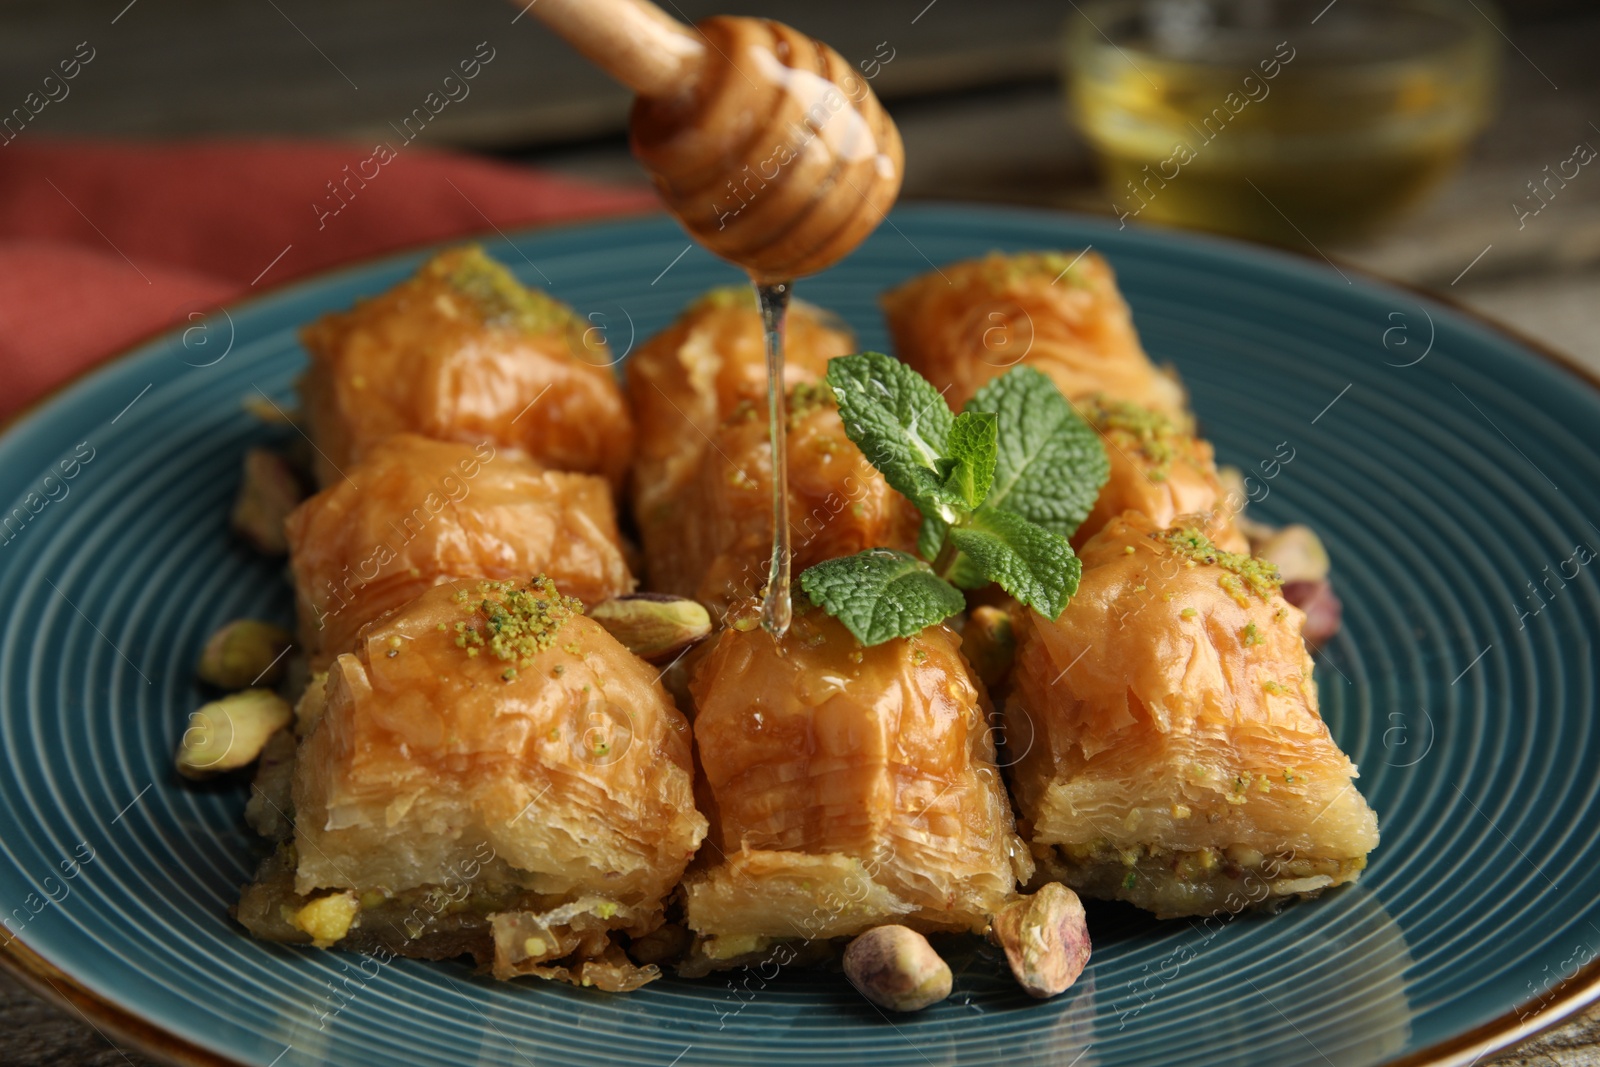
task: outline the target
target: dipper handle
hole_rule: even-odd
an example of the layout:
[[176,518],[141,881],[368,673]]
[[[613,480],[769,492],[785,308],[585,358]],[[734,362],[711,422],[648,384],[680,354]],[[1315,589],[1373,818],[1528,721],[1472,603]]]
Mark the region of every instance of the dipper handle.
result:
[[662,97],[674,95],[691,86],[698,77],[706,48],[699,34],[646,0],[535,0],[524,9],[547,26],[608,75],[643,96]]

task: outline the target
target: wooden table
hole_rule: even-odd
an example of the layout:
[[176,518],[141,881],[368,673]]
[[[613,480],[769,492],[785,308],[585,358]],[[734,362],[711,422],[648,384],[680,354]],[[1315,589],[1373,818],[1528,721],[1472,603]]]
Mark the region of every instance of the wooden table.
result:
[[[68,99],[40,115],[41,133],[176,137],[224,134],[307,134],[366,140],[409,111],[453,63],[487,40],[497,50],[492,75],[479,78],[472,98],[428,127],[433,144],[474,148],[583,177],[643,184],[621,140],[626,98],[510,9],[491,0],[361,0],[322,6],[306,0],[178,0],[116,3],[89,16],[75,6],[13,3],[0,11],[0,99],[21,99],[41,72],[86,39],[98,50]],[[1512,5],[1501,112],[1456,177],[1414,215],[1374,241],[1322,247],[1321,253],[1462,302],[1600,370],[1600,171],[1583,173],[1538,217],[1519,229],[1511,204],[1545,165],[1566,159],[1578,141],[1600,142],[1600,68],[1592,47],[1600,38],[1600,16],[1583,3],[1548,1]],[[688,19],[719,11],[766,14],[809,30],[856,62],[893,50],[874,83],[902,127],[909,166],[905,195],[1041,205],[1109,213],[1108,199],[1096,189],[1089,152],[1064,122],[1056,74],[1060,23],[1071,7],[1017,0],[920,0],[864,5],[854,0],[767,0],[761,3],[670,2]],[[0,1062],[10,1067],[146,1067],[147,1059],[116,1047],[79,1019],[43,1003],[0,973]],[[1485,1063],[1498,1067],[1600,1067],[1600,1008]]]

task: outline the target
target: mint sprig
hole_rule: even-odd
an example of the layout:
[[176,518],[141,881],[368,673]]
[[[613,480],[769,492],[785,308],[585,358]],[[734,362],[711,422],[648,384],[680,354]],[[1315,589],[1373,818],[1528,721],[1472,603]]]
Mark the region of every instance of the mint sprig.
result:
[[1023,603],[1054,619],[1077,589],[1082,566],[1066,540],[1087,515],[1107,476],[1108,464],[1097,433],[1078,416],[1046,376],[1021,366],[983,387],[957,416],[934,387],[905,364],[887,355],[869,352],[831,360],[826,377],[837,398],[846,433],[891,486],[910,499],[924,516],[918,548],[924,559],[883,547],[812,566],[800,578],[809,599],[839,619],[865,646],[911,635],[962,610],[966,602],[956,586],[975,589],[994,581]]

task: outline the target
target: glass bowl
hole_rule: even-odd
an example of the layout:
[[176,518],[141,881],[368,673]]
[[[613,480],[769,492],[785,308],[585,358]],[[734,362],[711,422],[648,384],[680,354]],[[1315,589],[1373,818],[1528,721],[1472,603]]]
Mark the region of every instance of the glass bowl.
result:
[[1491,9],[1459,0],[1103,0],[1081,4],[1066,25],[1066,83],[1070,113],[1098,157],[1105,189],[1119,218],[1205,228],[1286,244],[1361,235],[1406,209],[1447,176],[1490,116],[1498,75],[1498,36]]

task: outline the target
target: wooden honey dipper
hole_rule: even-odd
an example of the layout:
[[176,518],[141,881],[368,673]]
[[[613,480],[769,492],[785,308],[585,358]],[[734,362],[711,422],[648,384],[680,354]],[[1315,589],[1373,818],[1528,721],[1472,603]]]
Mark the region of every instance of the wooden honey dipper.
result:
[[637,92],[630,123],[631,146],[671,211],[699,243],[749,272],[757,284],[784,282],[828,268],[853,250],[885,217],[900,189],[904,155],[898,131],[863,78],[833,49],[786,26],[768,20],[718,16],[689,28],[645,0],[536,0],[526,9],[608,74]]

